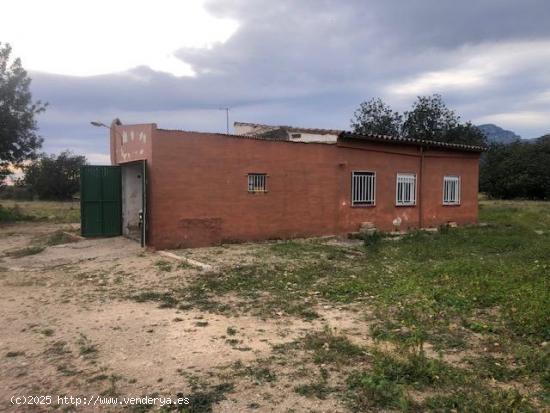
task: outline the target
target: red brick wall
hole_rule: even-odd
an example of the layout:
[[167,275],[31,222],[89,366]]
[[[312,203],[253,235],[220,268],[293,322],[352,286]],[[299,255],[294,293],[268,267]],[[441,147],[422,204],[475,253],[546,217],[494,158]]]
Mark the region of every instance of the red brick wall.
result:
[[[420,173],[420,153],[417,147],[377,144],[346,144],[332,145],[263,141],[205,133],[153,130],[152,161],[149,165],[149,244],[155,248],[188,247],[211,245],[223,242],[313,236],[344,233],[357,230],[363,221],[373,221],[380,230],[393,230],[392,222],[397,216],[403,219],[402,228],[418,227],[420,207],[395,207],[396,172]],[[435,225],[450,221],[473,223],[477,221],[477,202],[478,154],[436,151],[425,151],[422,199],[424,226]],[[376,207],[351,207],[351,174],[353,170],[376,171]],[[445,174],[462,176],[461,206],[442,206],[442,179]],[[247,176],[249,172],[267,173],[267,193],[247,193]]]

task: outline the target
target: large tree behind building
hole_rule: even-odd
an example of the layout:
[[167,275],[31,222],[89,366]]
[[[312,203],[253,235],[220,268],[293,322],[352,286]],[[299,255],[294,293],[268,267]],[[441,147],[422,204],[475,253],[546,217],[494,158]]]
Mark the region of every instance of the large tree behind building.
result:
[[475,145],[486,145],[486,138],[484,134],[469,122],[462,124],[459,116],[452,110],[448,108],[442,98],[438,93],[431,96],[419,96],[412,106],[412,110],[405,112],[402,132],[404,136],[421,140],[428,140]]
[[351,121],[351,126],[355,133],[368,133],[392,135],[400,135],[421,140],[430,140],[475,145],[486,145],[486,137],[481,131],[469,122],[461,123],[460,117],[452,110],[448,108],[440,95],[435,94],[431,96],[419,96],[412,106],[411,110],[407,111],[402,115],[394,111],[379,98],[369,100],[362,103],[355,113]]
[[388,135],[392,136],[399,135],[402,123],[402,117],[399,113],[392,110],[390,106],[385,103],[379,98],[374,98],[361,103],[359,108],[355,111],[351,122],[351,126],[354,132],[364,134],[373,134]]
[[80,167],[86,164],[86,157],[81,155],[75,155],[68,151],[64,151],[57,155],[42,155],[37,159],[24,167],[25,176],[23,180],[23,185],[29,189],[33,194],[41,199],[55,199],[59,200],[70,199],[73,195],[79,191],[79,177]]
[[24,69],[19,58],[11,60],[10,56],[12,50],[9,44],[0,44],[0,180],[10,173],[8,167],[12,165],[18,165],[24,160],[37,158],[37,150],[41,148],[42,139],[37,133],[37,123],[34,116],[45,110],[46,105],[39,101],[33,101],[30,89],[31,80]]

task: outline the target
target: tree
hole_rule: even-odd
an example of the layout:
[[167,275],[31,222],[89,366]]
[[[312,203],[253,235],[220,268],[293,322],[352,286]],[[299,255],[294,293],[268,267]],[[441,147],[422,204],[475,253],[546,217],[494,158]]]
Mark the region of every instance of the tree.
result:
[[400,134],[402,121],[402,117],[399,113],[394,111],[379,98],[374,98],[361,103],[359,108],[355,112],[350,124],[355,133],[364,134],[375,134],[395,136]]
[[480,168],[480,190],[491,197],[508,199],[513,198],[542,199],[550,199],[550,136],[539,138],[533,142],[518,141],[510,144],[492,143],[482,158]]
[[74,155],[69,151],[64,151],[57,156],[53,155],[42,155],[36,160],[24,167],[25,175],[23,181],[25,186],[29,187],[31,191],[41,199],[70,199],[73,195],[79,191],[79,177],[80,167],[87,163],[85,156],[78,155]]
[[442,99],[441,95],[435,94],[432,96],[418,96],[417,101],[413,103],[412,110],[405,112],[405,120],[403,126],[403,133],[408,137],[423,140],[428,140],[441,141],[445,139],[445,135],[451,130],[459,126],[459,118],[452,110],[448,109]]
[[470,122],[464,124],[460,124],[449,130],[442,136],[440,140],[445,142],[472,145],[483,146],[487,146],[487,136],[478,128]]
[[33,102],[29,87],[31,82],[18,57],[10,63],[10,55],[12,50],[9,44],[0,45],[0,181],[9,173],[9,165],[17,165],[27,159],[35,159],[43,141],[37,133],[37,126],[35,115],[44,111],[47,105],[39,101]]
[[469,122],[461,123],[460,118],[455,112],[448,108],[440,95],[435,94],[431,96],[418,96],[410,111],[406,111],[403,115],[395,112],[379,98],[374,99],[361,103],[360,107],[354,112],[354,116],[351,121],[351,126],[354,132],[366,134],[370,133],[390,135],[400,135],[421,140],[428,140],[484,146],[487,141],[486,136],[476,127]]

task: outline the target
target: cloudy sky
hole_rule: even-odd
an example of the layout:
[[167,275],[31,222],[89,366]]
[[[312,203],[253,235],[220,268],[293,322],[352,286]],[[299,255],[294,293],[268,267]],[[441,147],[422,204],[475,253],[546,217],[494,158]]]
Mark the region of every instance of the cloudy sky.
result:
[[362,100],[380,96],[397,110],[407,110],[417,95],[437,93],[466,120],[476,123],[495,123],[529,138],[550,132],[550,2],[546,0],[448,0],[359,1],[338,0],[231,0],[227,1],[137,0],[2,0],[2,14],[11,18],[1,20],[0,42],[9,42],[33,78],[32,89],[35,98],[50,102],[47,112],[39,117],[40,132],[45,139],[44,150],[50,154],[67,148],[86,155],[94,163],[108,162],[107,129],[94,128],[88,123],[93,119],[108,123],[117,116],[125,123],[156,122],[160,127],[225,132],[225,113],[218,108],[231,107],[231,120],[316,127],[347,128],[354,110]]

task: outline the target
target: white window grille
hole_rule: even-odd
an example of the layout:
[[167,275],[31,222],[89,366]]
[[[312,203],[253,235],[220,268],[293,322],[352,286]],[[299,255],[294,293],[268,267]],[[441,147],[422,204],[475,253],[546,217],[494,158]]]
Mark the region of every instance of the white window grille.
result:
[[267,175],[265,174],[251,173],[249,174],[248,175],[248,192],[266,192],[266,179]]
[[375,172],[352,172],[352,206],[371,205],[375,204]]
[[416,205],[416,174],[404,174],[398,173],[396,181],[396,205]]
[[443,187],[443,204],[448,205],[455,205],[460,204],[460,176],[444,176]]

